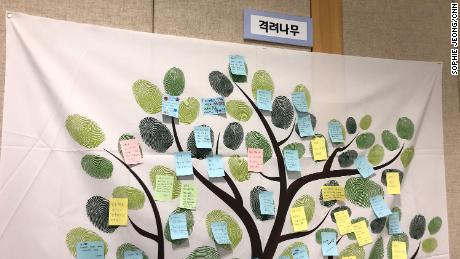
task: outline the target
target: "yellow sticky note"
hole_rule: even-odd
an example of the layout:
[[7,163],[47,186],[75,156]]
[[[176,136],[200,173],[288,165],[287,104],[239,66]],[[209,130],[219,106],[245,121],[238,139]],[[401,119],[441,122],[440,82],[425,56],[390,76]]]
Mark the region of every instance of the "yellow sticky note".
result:
[[109,201],[109,225],[114,226],[122,226],[127,225],[128,221],[128,198],[111,198]]
[[193,210],[196,209],[197,197],[197,187],[195,184],[191,183],[192,184],[182,184],[181,186],[180,199],[180,203],[179,207],[182,208],[189,209]]
[[341,201],[345,200],[344,188],[340,186],[322,186],[321,189],[322,189],[322,193],[323,201],[339,200]]
[[174,176],[168,175],[156,175],[155,186],[155,199],[159,201],[168,201],[172,200],[172,196],[174,181]]
[[400,184],[399,173],[395,172],[389,172],[386,174],[387,190],[389,194],[400,194]]
[[392,258],[395,259],[407,259],[407,255],[406,244],[405,242],[397,241],[392,241]]
[[349,233],[353,232],[352,225],[349,215],[349,214],[347,210],[343,210],[334,213],[334,217],[336,221],[337,227],[338,225],[340,235],[348,234]]
[[306,231],[308,227],[308,223],[306,218],[305,211],[303,207],[294,207],[296,208],[291,208],[290,211],[291,220],[294,230],[294,232]]
[[326,160],[328,155],[327,152],[326,143],[326,139],[323,137],[315,137],[311,139],[311,144],[312,148],[313,158],[315,161],[319,161]]
[[342,256],[341,259],[356,259],[356,256]]
[[365,221],[363,220],[353,224],[352,223],[353,231],[355,234],[359,246],[363,246],[367,244],[372,243],[372,239]]

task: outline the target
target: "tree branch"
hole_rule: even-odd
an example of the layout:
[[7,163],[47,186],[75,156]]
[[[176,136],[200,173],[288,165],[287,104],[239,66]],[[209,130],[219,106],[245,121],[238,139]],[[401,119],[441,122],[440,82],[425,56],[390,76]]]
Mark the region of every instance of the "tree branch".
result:
[[412,256],[411,255],[411,259],[415,259],[419,251],[420,247],[420,243],[421,245],[420,241],[416,250]]
[[289,140],[289,139],[291,136],[295,128],[296,124],[296,119],[294,119],[293,125],[289,134],[286,138],[278,142],[277,144],[279,147]]
[[356,134],[354,138],[345,146],[336,148],[333,152],[329,157],[324,165],[323,170],[323,172],[327,172],[330,171],[332,164],[338,152],[341,152],[348,148],[354,141],[356,138],[358,134]]
[[280,177],[272,177],[268,176],[261,172],[258,172],[258,174],[259,174],[263,177],[271,181],[275,181],[279,182],[280,181]]
[[284,241],[293,239],[301,237],[306,236],[316,231],[323,223],[325,221],[331,210],[329,210],[324,217],[320,223],[314,228],[305,232],[298,232],[286,234],[279,237],[278,243],[284,242]]
[[156,235],[145,230],[136,225],[130,217],[128,217],[130,222],[135,230],[141,235],[145,237],[153,240],[157,242],[158,242],[158,235]]

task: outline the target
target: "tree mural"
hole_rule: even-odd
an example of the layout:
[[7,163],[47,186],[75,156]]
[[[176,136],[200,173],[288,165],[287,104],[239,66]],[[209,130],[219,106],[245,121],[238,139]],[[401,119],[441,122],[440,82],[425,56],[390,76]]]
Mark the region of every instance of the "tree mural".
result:
[[[132,85],[133,100],[149,115],[140,121],[138,134],[147,147],[159,153],[166,153],[174,144],[177,151],[190,151],[194,159],[202,160],[218,153],[222,144],[229,150],[256,148],[263,150],[263,161],[276,160],[278,174],[258,173],[267,181],[278,183],[279,195],[275,202],[277,206],[274,216],[262,215],[259,206],[258,194],[268,189],[263,186],[254,186],[250,193],[250,208],[245,207],[238,186],[239,182],[251,181],[247,160],[236,154],[227,158],[227,166],[223,178],[232,193],[228,193],[212,182],[194,167],[193,172],[194,178],[226,204],[234,214],[221,210],[208,211],[205,222],[198,222],[206,225],[210,239],[214,239],[210,224],[217,221],[226,221],[231,245],[218,245],[226,249],[234,249],[242,241],[243,231],[247,232],[251,249],[251,258],[272,258],[280,245],[284,246],[281,255],[293,258],[291,250],[296,247],[305,247],[307,251],[314,249],[301,242],[303,236],[314,235],[320,245],[322,232],[336,232],[338,237],[337,245],[344,238],[354,241],[356,237],[353,232],[340,237],[335,228],[320,228],[328,220],[335,222],[334,213],[344,210],[348,212],[353,223],[365,221],[374,236],[369,258],[376,259],[387,257],[392,258],[391,241],[404,241],[409,252],[409,238],[421,241],[411,258],[415,258],[421,248],[424,253],[431,253],[437,248],[437,242],[434,236],[442,226],[442,218],[434,217],[428,223],[424,215],[414,215],[409,228],[400,234],[390,235],[385,249],[384,240],[380,235],[388,225],[388,217],[378,218],[366,218],[355,214],[354,208],[371,208],[369,198],[376,195],[385,195],[386,176],[387,172],[397,172],[402,180],[414,154],[414,147],[406,147],[404,141],[412,140],[416,127],[409,118],[403,117],[395,122],[395,127],[383,131],[379,136],[370,131],[373,119],[370,115],[364,115],[358,122],[351,116],[343,123],[335,119],[328,121],[341,123],[344,143],[334,143],[328,138],[318,132],[312,137],[300,137],[297,116],[310,114],[313,130],[320,121],[312,114],[298,112],[287,96],[276,96],[272,103],[272,111],[268,114],[259,109],[256,104],[257,90],[266,90],[275,95],[275,85],[270,74],[262,69],[253,74],[249,95],[239,84],[247,82],[247,77],[230,74],[230,78],[220,71],[211,71],[208,76],[211,89],[224,98],[230,97],[234,91],[240,91],[244,99],[225,100],[226,111],[231,119],[223,132],[214,132],[211,126],[211,140],[214,148],[197,148],[193,130],[188,135],[187,143],[181,143],[179,138],[188,132],[178,132],[177,123],[192,126],[200,113],[200,103],[196,97],[182,96],[185,88],[185,76],[181,69],[173,67],[165,73],[163,83],[165,93],[174,96],[181,96],[178,119],[164,117],[171,120],[170,127],[152,114],[161,114],[163,94],[159,87],[146,80],[138,80]],[[180,244],[186,240],[171,240],[169,222],[162,222],[157,203],[151,190],[155,190],[156,178],[162,175],[174,176],[173,199],[179,198],[181,183],[174,170],[160,164],[153,165],[149,173],[151,183],[145,183],[139,176],[135,169],[124,162],[120,145],[118,145],[119,155],[105,149],[107,156],[87,154],[81,158],[81,167],[88,176],[102,180],[111,178],[113,169],[113,162],[120,163],[139,185],[140,189],[133,186],[115,186],[111,197],[128,198],[128,209],[133,210],[143,209],[146,199],[153,212],[157,233],[150,233],[129,218],[129,222],[136,232],[158,244],[158,250],[154,258],[167,258],[164,251],[165,241]],[[323,169],[313,173],[309,168],[303,168],[301,176],[293,180],[288,179],[283,156],[284,150],[297,150],[300,158],[312,150],[311,139],[325,138],[329,154],[326,160],[316,161]],[[74,114],[67,117],[65,125],[70,136],[81,146],[92,149],[101,145],[105,139],[105,134],[99,125],[91,119],[79,114]],[[86,200],[87,217],[97,230],[106,233],[115,233],[118,226],[108,226],[109,202],[106,197],[94,196]],[[340,186],[336,179],[347,177],[344,186],[346,202],[325,201],[321,191],[314,197],[303,192],[311,182],[320,182],[325,186]],[[307,232],[290,232],[284,226],[292,207],[303,207],[309,223],[315,216],[322,220],[315,226],[310,226]],[[77,242],[104,240],[92,230],[76,227],[67,232],[66,243],[69,250],[75,257]],[[369,178],[362,178],[353,164],[359,153],[367,153],[367,160],[373,165],[376,175]],[[202,246],[191,251],[187,258],[221,258],[215,247]],[[341,248],[339,258],[355,255],[357,259],[366,258],[365,250],[356,243]],[[262,244],[256,221],[273,221],[272,228],[266,243]],[[178,208],[171,213],[186,213],[187,230],[191,235],[195,223],[193,210]],[[135,244],[125,243],[117,248],[116,259],[122,259],[124,251],[141,250]],[[303,84],[293,86],[293,92],[304,93],[308,107],[312,104],[309,91]],[[263,127],[249,130],[243,124],[255,115]],[[318,205],[330,208],[326,215],[317,215],[314,210]],[[119,141],[135,138],[135,133],[126,133],[120,136]],[[276,135],[273,127],[286,130],[286,135],[282,137]],[[295,131],[301,141],[288,143]],[[239,225],[232,215],[236,215],[243,224]],[[427,227],[430,236],[423,240]],[[404,213],[396,206],[391,209],[398,212]],[[403,168],[396,166],[398,158]],[[109,248],[105,242],[105,254]],[[291,240],[296,242],[286,245]]]

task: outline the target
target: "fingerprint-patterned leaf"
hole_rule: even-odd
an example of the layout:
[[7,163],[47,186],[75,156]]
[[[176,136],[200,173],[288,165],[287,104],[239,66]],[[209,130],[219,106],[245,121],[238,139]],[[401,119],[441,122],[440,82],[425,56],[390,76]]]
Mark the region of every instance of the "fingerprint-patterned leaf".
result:
[[171,133],[169,129],[163,123],[156,119],[152,117],[147,117],[142,119],[139,125],[140,134],[145,144],[153,149],[158,152],[162,153],[166,152],[169,147],[173,144],[173,138]]
[[220,95],[224,97],[228,97],[233,91],[233,85],[231,81],[224,74],[219,71],[213,71],[208,75],[209,82],[213,90]]
[[404,149],[400,157],[400,159],[405,169],[406,168],[407,168],[412,160],[413,157],[415,152],[414,147],[409,147]]
[[185,79],[184,74],[181,69],[174,67],[167,71],[164,77],[163,84],[164,84],[165,90],[168,95],[177,96],[181,95],[183,93],[185,86]]
[[117,198],[127,198],[128,200],[128,209],[137,210],[143,208],[145,201],[145,197],[144,193],[140,190],[134,187],[128,186],[119,186],[114,189],[112,193],[112,197]]
[[[320,194],[319,198],[320,204],[326,207],[331,207],[336,204],[337,201],[336,200],[324,201],[323,198],[322,190],[320,190]],[[339,186],[339,183],[335,180],[330,180],[326,183],[322,185],[324,186]]]
[[216,245],[228,249],[233,249],[237,247],[242,238],[242,231],[237,222],[228,214],[221,210],[213,210],[207,214],[206,218],[206,222],[208,234],[211,239],[214,240],[212,232],[211,225],[214,222],[218,222],[223,221],[227,223],[228,231],[228,235],[232,245],[220,245],[216,243]]
[[243,158],[237,155],[233,155],[228,159],[228,163],[230,170],[230,172],[234,179],[240,182],[246,181],[250,179],[250,175],[248,169],[248,165],[247,161]]
[[231,100],[226,102],[226,109],[229,115],[235,119],[239,121],[243,121],[244,122],[248,121],[251,117],[253,112],[252,111],[251,107],[241,100]]
[[405,117],[401,117],[398,121],[396,126],[396,130],[399,137],[403,139],[409,140],[412,139],[413,135],[414,135],[415,127],[413,123],[409,118]]
[[345,188],[345,195],[347,200],[358,206],[367,208],[371,206],[370,205],[369,198],[378,195],[384,195],[384,191],[380,185],[368,179],[360,177],[351,177],[346,181]]
[[146,112],[150,114],[156,114],[162,110],[162,99],[163,95],[157,86],[146,80],[137,80],[132,87],[133,94],[139,106]]
[[92,149],[100,145],[105,139],[105,135],[101,128],[99,127],[97,123],[86,117],[78,114],[74,114],[67,116],[65,123],[66,128],[71,137],[79,144],[84,147]]
[[385,252],[384,251],[384,246],[382,237],[381,238],[380,236],[374,244],[369,256],[369,259],[383,259],[384,257]]
[[428,225],[428,229],[430,234],[433,235],[437,233],[440,229],[442,225],[442,219],[439,217],[435,217],[431,219]]
[[273,125],[278,128],[285,129],[289,128],[294,118],[294,108],[289,99],[285,96],[277,96],[274,100],[272,104],[271,120]]
[[[119,137],[118,142],[118,151],[122,157],[124,157],[122,151],[120,141],[125,140],[135,139],[135,135],[134,137],[133,135],[128,133],[125,133]],[[143,156],[143,154],[142,149],[140,143],[139,144],[139,148],[141,156],[142,158]]]
[[387,246],[387,251],[388,259],[393,259],[392,250],[392,242],[395,241],[405,242],[406,244],[406,253],[410,252],[409,251],[409,240],[407,234],[403,233],[399,234],[391,235],[388,241]]
[[354,164],[354,160],[358,157],[358,153],[354,150],[348,150],[344,152],[343,152],[338,156],[338,160],[339,164],[342,168],[346,168],[351,166]]
[[264,187],[260,186],[256,186],[251,190],[250,195],[250,201],[251,209],[256,218],[260,220],[267,220],[273,218],[275,217],[271,215],[262,215],[260,209],[259,197],[259,193],[263,191],[267,191]]
[[273,92],[274,90],[274,84],[272,79],[270,75],[267,71],[263,70],[259,70],[254,73],[251,86],[252,88],[252,94],[255,100],[257,96],[257,90],[267,90]]
[[306,150],[305,146],[302,143],[296,142],[286,145],[283,149],[283,154],[285,150],[296,150],[298,151],[298,155],[299,159],[304,155]]
[[303,207],[304,209],[307,221],[308,222],[310,222],[312,220],[315,210],[315,202],[313,198],[309,195],[302,195],[302,196],[295,200],[295,201],[291,207],[292,208],[299,207]]
[[357,133],[356,132],[357,128],[357,124],[355,119],[352,117],[348,117],[346,121],[346,128],[348,133],[351,134]]
[[422,250],[426,253],[431,253],[435,251],[438,245],[438,243],[436,239],[432,237],[431,237],[424,240],[423,239],[422,246]]
[[[367,228],[369,225],[369,223],[367,219],[363,217],[358,217],[351,220],[352,225],[353,224],[361,221],[365,221]],[[356,240],[356,236],[354,232],[350,232],[352,233],[348,233],[347,236],[350,240]]]
[[386,225],[387,217],[384,217],[380,218],[375,218],[375,219],[371,221],[370,225],[372,233],[377,234],[381,233]]
[[324,228],[317,230],[315,234],[315,239],[317,243],[317,244],[321,244],[322,242],[322,240],[321,233],[326,232],[332,232],[336,233],[336,239],[338,239],[338,233],[336,229],[330,228]]
[[384,186],[387,186],[386,177],[387,173],[398,173],[399,175],[399,181],[401,185],[404,175],[404,174],[401,170],[397,169],[384,169],[381,175],[381,181]]
[[[197,148],[194,133],[194,131],[192,131],[189,136],[187,142],[187,150],[191,152],[193,158],[202,159],[206,158],[207,156],[211,155],[212,151],[212,148]],[[213,128],[210,128],[211,142],[213,146],[214,140],[214,133],[212,129]],[[206,125],[200,125],[203,126],[208,126]]]
[[117,248],[116,255],[116,259],[123,259],[125,258],[124,253],[127,251],[141,251],[143,256],[143,259],[149,259],[149,258],[142,249],[139,248],[133,244],[129,243],[124,243]]
[[371,126],[372,121],[372,117],[370,115],[366,115],[362,117],[360,121],[359,125],[361,129],[366,130]]
[[370,150],[367,156],[368,161],[373,165],[375,166],[379,165],[382,161],[384,157],[384,148],[379,144],[375,144]]
[[217,250],[213,247],[207,246],[200,246],[202,247],[198,247],[192,251],[193,252],[189,254],[186,259],[221,259],[221,257]]
[[350,217],[351,217],[352,213],[351,209],[347,206],[339,206],[335,208],[331,211],[330,216],[331,216],[331,220],[335,223],[336,223],[335,215],[334,215],[335,213],[340,211],[347,210]]
[[200,104],[199,102],[196,98],[190,97],[180,102],[179,109],[179,122],[182,123],[186,124],[190,124],[194,122],[198,116],[200,109]]
[[101,237],[96,233],[90,230],[81,227],[77,227],[70,230],[66,235],[66,243],[67,247],[71,254],[75,257],[77,256],[76,247],[77,244],[81,242],[103,241],[104,243],[104,254],[107,254],[108,250],[108,248],[107,244],[103,238]]
[[100,230],[106,233],[113,233],[119,226],[108,226],[109,216],[109,200],[103,197],[99,196],[94,196],[87,200],[86,207],[86,213],[92,224]]
[[309,92],[309,91],[306,86],[302,84],[299,84],[295,86],[294,92],[302,92],[306,95],[305,96],[307,104],[308,107],[311,107],[311,96]]
[[417,215],[411,220],[409,230],[409,234],[412,239],[414,239],[418,240],[422,238],[425,232],[426,228],[426,220],[424,216],[422,215]]
[[239,148],[243,141],[244,137],[244,130],[241,124],[237,122],[233,122],[228,125],[227,126],[224,132],[223,138],[223,142],[226,147],[233,150],[237,150]]
[[[194,223],[194,219],[192,211],[188,209],[181,208],[177,208],[169,215],[171,216],[172,214],[185,213],[187,227],[187,231],[189,235],[190,236],[193,230]],[[169,219],[166,223],[164,230],[164,235],[165,239],[176,245],[179,245],[185,242],[188,239],[180,239],[172,240],[171,237],[170,229],[169,224]]]
[[81,162],[82,169],[90,176],[99,179],[107,179],[111,177],[113,170],[113,165],[111,161],[101,156],[97,155],[86,155],[82,157]]
[[254,148],[263,149],[263,159],[264,163],[265,163],[272,158],[272,149],[270,144],[266,138],[260,133],[256,131],[250,131],[250,132],[246,134],[245,141],[246,148]]
[[374,144],[375,140],[375,136],[374,134],[369,132],[364,132],[366,133],[359,134],[357,138],[356,139],[356,144],[359,149],[367,149],[371,147]]
[[285,256],[291,258],[289,259],[294,259],[293,254],[292,256],[292,251],[294,248],[298,248],[303,247],[306,249],[307,253],[308,256],[309,254],[309,250],[307,245],[301,242],[296,242],[290,245],[286,248],[285,248],[281,254],[281,256]]
[[341,251],[339,255],[339,259],[341,259],[344,257],[351,256],[355,256],[356,258],[357,259],[365,259],[365,252],[364,248],[359,246],[358,243],[354,243],[350,245],[349,245],[342,251]]
[[382,142],[386,149],[390,151],[393,151],[399,149],[400,146],[398,138],[390,131],[388,130],[384,130],[381,135]]
[[154,190],[155,188],[156,190],[156,176],[159,175],[163,175],[172,176],[174,177],[172,198],[175,199],[180,196],[181,184],[179,180],[178,180],[176,176],[175,171],[167,167],[158,165],[159,166],[154,166],[150,171],[150,180]]

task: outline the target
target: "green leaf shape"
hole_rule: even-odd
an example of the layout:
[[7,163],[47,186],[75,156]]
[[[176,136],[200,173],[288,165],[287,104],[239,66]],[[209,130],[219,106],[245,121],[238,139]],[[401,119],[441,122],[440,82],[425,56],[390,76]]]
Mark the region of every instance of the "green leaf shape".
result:
[[111,161],[101,156],[97,155],[86,155],[82,157],[81,162],[82,169],[90,176],[97,179],[107,179],[111,177],[113,170],[113,165]]
[[356,144],[359,149],[367,149],[371,147],[374,144],[375,140],[375,136],[374,134],[369,132],[364,132],[366,133],[359,134],[357,138],[356,139]]
[[396,130],[399,137],[403,139],[410,140],[411,140],[413,136],[415,131],[415,127],[413,123],[409,118],[405,117],[400,117],[402,118],[399,118],[396,126]]
[[335,223],[336,223],[336,221],[334,213],[345,210],[347,210],[350,217],[351,217],[352,213],[351,209],[347,206],[339,206],[335,208],[331,211],[330,216],[331,216],[331,220]]
[[363,116],[360,121],[359,123],[359,127],[364,130],[367,130],[371,125],[372,121],[372,117],[368,114],[364,116]]
[[[187,141],[187,150],[191,152],[192,158],[203,159],[212,154],[212,148],[197,148],[194,133],[194,129],[190,134]],[[213,147],[214,139],[214,133],[212,129],[210,127],[211,143]],[[204,126],[208,127],[209,126],[203,124],[199,126]]]
[[246,181],[250,179],[250,175],[248,169],[248,165],[247,161],[243,158],[237,155],[233,155],[228,159],[228,163],[230,170],[230,172],[234,179],[238,181],[238,182],[242,182]]
[[158,120],[152,117],[147,117],[142,119],[139,125],[140,134],[145,144],[153,149],[158,152],[162,153],[166,152],[173,143],[173,138],[171,133],[167,126]]
[[426,220],[424,216],[419,214],[420,215],[413,216],[415,217],[411,220],[409,230],[409,234],[412,239],[420,240],[423,236],[425,232],[426,228]]
[[311,107],[311,97],[310,93],[308,89],[305,85],[301,84],[295,85],[294,92],[303,92],[305,96],[306,102],[308,107]]
[[99,196],[94,196],[87,200],[86,207],[86,213],[92,224],[100,230],[106,233],[113,233],[119,226],[108,226],[109,218],[109,200],[103,197]]
[[414,155],[415,151],[414,147],[408,147],[403,150],[401,154],[400,159],[402,163],[404,168],[407,168],[412,160]]
[[390,131],[388,130],[384,130],[381,135],[381,139],[383,144],[387,150],[392,151],[399,149],[400,145],[399,143],[399,139]]
[[408,253],[409,249],[409,241],[408,237],[406,233],[401,233],[399,234],[391,235],[388,241],[387,246],[387,251],[388,259],[393,259],[392,252],[392,242],[395,241],[405,242],[406,244],[406,253]]
[[[353,224],[361,221],[365,221],[367,228],[369,225],[369,223],[367,219],[363,217],[358,217],[351,220],[352,225]],[[352,232],[347,234],[346,234],[350,241],[351,240],[356,240],[356,237],[354,232]]]
[[267,71],[263,70],[259,70],[255,72],[253,76],[251,85],[252,89],[252,94],[255,100],[257,97],[257,90],[265,90],[273,92],[274,90],[274,84],[272,79],[270,75]]
[[233,150],[237,150],[239,148],[243,141],[244,137],[244,130],[241,124],[237,122],[233,122],[229,124],[228,124],[224,132],[223,138],[223,142],[226,147]]
[[133,244],[129,243],[124,243],[117,248],[116,255],[116,259],[124,259],[124,253],[127,251],[141,251],[143,256],[143,259],[149,259],[149,258],[142,249],[139,248]]
[[157,86],[146,80],[137,80],[132,87],[133,94],[138,105],[146,112],[150,114],[154,114],[158,113],[162,111],[162,99],[163,95]]
[[[298,114],[307,115],[311,116],[310,117],[311,122],[313,130],[317,127],[316,126],[317,121],[316,116],[312,114],[307,112],[305,113],[298,112]],[[295,131],[300,138],[303,139],[309,139],[312,137],[305,136],[307,137],[302,137],[300,136],[300,132],[298,127],[298,123],[296,121],[295,130]]]
[[370,150],[367,156],[368,161],[373,165],[375,166],[379,165],[382,161],[384,157],[385,152],[383,147],[379,144],[375,144]]
[[438,245],[438,243],[436,239],[432,237],[431,237],[424,240],[423,239],[422,246],[422,250],[426,253],[431,253],[435,251]]
[[101,237],[96,233],[90,230],[81,227],[77,227],[72,229],[66,234],[66,243],[67,247],[71,254],[75,257],[77,256],[76,247],[77,244],[81,242],[85,242],[102,241],[104,242],[104,254],[107,254],[108,250],[108,246],[104,239]]
[[343,250],[340,253],[338,258],[341,259],[344,257],[349,256],[355,256],[356,258],[357,259],[365,259],[365,250],[364,248],[359,246],[358,243],[354,243],[350,245],[349,245]]
[[200,108],[200,104],[198,100],[197,99],[192,97],[188,97],[188,98],[180,102],[179,109],[179,121],[180,123],[189,124],[193,123],[195,121],[199,114]]
[[291,143],[285,146],[282,151],[283,151],[283,154],[285,150],[296,150],[298,151],[298,155],[299,159],[305,154],[306,149],[304,145],[303,144],[298,142],[293,142],[295,143]]
[[[118,151],[123,158],[124,158],[122,151],[122,150],[121,146],[120,141],[126,140],[135,139],[135,136],[129,133],[125,133],[121,135],[118,140]],[[139,148],[141,156],[142,158],[143,156],[143,154],[142,149],[140,143],[139,144]]]
[[231,100],[226,102],[226,108],[229,115],[235,119],[239,121],[245,122],[249,120],[251,117],[253,112],[250,106],[245,103],[244,101],[240,100]]
[[168,70],[165,74],[163,81],[165,91],[168,95],[177,96],[181,95],[183,93],[185,86],[185,79],[184,74],[181,69],[174,67]]
[[[324,201],[323,199],[322,190],[320,190],[320,194],[319,199],[321,205],[327,207],[331,207],[336,204],[337,201],[336,200]],[[324,184],[322,185],[325,186],[339,186],[339,183],[335,180],[330,180]]]
[[430,234],[433,235],[437,233],[440,229],[442,225],[442,219],[438,216],[431,219],[428,224],[428,229]]
[[206,219],[206,224],[209,237],[214,240],[212,232],[211,225],[213,222],[219,222],[223,221],[227,223],[228,231],[228,235],[232,245],[220,245],[216,243],[216,246],[222,247],[226,249],[235,249],[240,242],[242,238],[242,231],[237,222],[228,214],[221,210],[213,210],[207,214]]
[[230,76],[234,82],[240,83],[244,83],[247,82],[247,78],[248,70],[247,64],[245,62],[245,67],[246,75],[235,75],[231,73],[230,65],[229,64],[228,69]]
[[370,225],[372,233],[377,234],[381,233],[386,225],[387,217],[384,217],[380,218],[375,218],[375,219],[371,221]]
[[229,78],[219,71],[213,71],[208,75],[209,82],[213,90],[220,95],[224,97],[228,97],[233,91],[233,86],[232,82],[228,79]]
[[381,186],[373,181],[372,180],[360,177],[352,177],[347,180],[344,188],[345,190],[345,195],[347,200],[356,205],[361,207],[368,208],[371,206],[369,199],[370,198],[377,195],[384,195],[384,192]]
[[67,116],[65,123],[66,128],[71,137],[79,144],[84,147],[92,149],[100,145],[105,139],[105,135],[101,128],[99,127],[97,123],[86,117],[82,115],[76,114],[71,115]]
[[[185,213],[187,227],[187,231],[189,235],[190,236],[193,230],[194,223],[194,219],[192,211],[188,209],[182,208],[176,208],[170,215],[174,214]],[[172,240],[170,231],[169,220],[167,220],[164,230],[164,235],[165,239],[176,245],[179,245],[185,242],[188,239],[180,239]]]
[[198,247],[192,251],[193,252],[189,254],[186,259],[221,259],[221,257],[217,250],[213,247],[207,246],[200,246],[202,247]]
[[246,149],[249,148],[254,148],[263,149],[263,162],[265,163],[272,158],[272,149],[270,144],[268,140],[260,133],[256,131],[251,131],[246,134],[245,141]]
[[294,117],[294,108],[289,99],[285,96],[277,96],[274,100],[272,104],[271,120],[273,125],[278,128],[285,129],[289,128],[289,127],[293,121]]
[[259,195],[260,192],[267,191],[263,186],[256,186],[251,190],[250,195],[250,201],[251,209],[256,218],[263,221],[266,220],[274,218],[274,216],[272,215],[262,215],[260,210]]
[[315,239],[317,243],[318,244],[322,244],[322,240],[321,233],[326,232],[332,232],[336,233],[336,238],[337,240],[339,235],[336,229],[330,228],[323,228],[318,230],[317,230],[315,234]]
[[315,202],[313,198],[309,195],[302,195],[302,196],[295,200],[295,201],[291,207],[292,208],[299,207],[303,207],[304,209],[307,221],[308,222],[310,222],[312,219],[314,215],[315,209]]
[[112,193],[112,197],[117,198],[127,198],[128,200],[128,209],[137,210],[143,208],[145,201],[145,195],[141,190],[134,187],[128,186],[119,186],[114,189]]
[[346,128],[348,133],[351,134],[357,133],[356,132],[357,128],[357,124],[355,119],[352,117],[348,117],[346,121]]
[[167,167],[159,165],[153,167],[150,171],[150,180],[154,190],[155,188],[156,190],[156,176],[158,175],[162,175],[173,176],[174,179],[173,184],[173,188],[172,199],[176,199],[180,195],[181,185],[180,181],[177,178],[175,171]]
[[385,254],[383,241],[382,237],[379,237],[376,242],[375,242],[371,251],[368,259],[383,259]]
[[[345,128],[340,121],[336,119],[333,119],[328,122],[328,127],[329,129],[329,125],[333,122],[338,122],[340,124],[342,131],[342,136],[345,141],[346,137],[346,130]],[[333,143],[331,137],[330,139],[330,135],[329,138],[330,142],[334,145],[343,144],[341,143]]]
[[358,157],[358,155],[357,151],[351,149],[341,153],[338,157],[338,160],[340,167],[345,168],[352,166],[354,164],[354,160]]
[[401,185],[404,175],[404,174],[401,170],[397,169],[384,169],[381,175],[381,181],[384,186],[387,186],[386,177],[387,173],[394,172],[399,174],[399,181]]
[[291,251],[295,248],[305,247],[306,251],[307,251],[307,255],[309,255],[309,250],[307,245],[301,242],[295,242],[284,249],[280,256],[286,256],[290,258],[290,259],[294,259],[294,258]]

